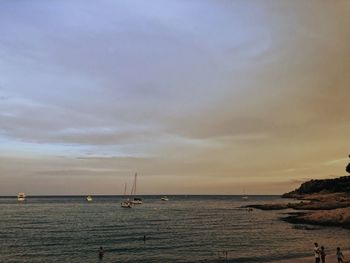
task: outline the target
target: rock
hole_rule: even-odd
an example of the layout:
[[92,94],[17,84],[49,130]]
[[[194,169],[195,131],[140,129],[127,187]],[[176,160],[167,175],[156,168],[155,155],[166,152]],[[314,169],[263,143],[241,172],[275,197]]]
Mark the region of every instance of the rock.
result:
[[296,224],[309,224],[316,225],[331,226],[335,226],[347,228],[350,228],[350,207],[342,208],[330,210],[324,210],[312,212],[294,213],[282,219],[288,222]]
[[282,210],[286,209],[305,210],[328,210],[340,208],[350,207],[350,194],[344,193],[334,193],[330,194],[314,194],[299,196],[302,201],[298,202],[281,203],[265,204],[255,204],[244,206],[244,208],[253,208],[263,210]]
[[[302,200],[299,202],[249,205],[244,207],[254,208],[264,210],[281,210],[286,209],[303,210],[303,212],[298,212],[290,213],[285,217],[281,219],[294,224],[302,225],[306,224],[330,226],[336,226],[350,228],[350,176],[344,176],[335,179],[311,180],[304,183],[298,188],[290,192],[283,195],[284,198],[292,198]],[[350,171],[350,163],[346,169]],[[301,226],[301,228],[306,230],[309,228]]]
[[289,204],[284,204],[278,203],[276,204],[265,204],[259,205],[260,204],[253,205],[249,205],[241,207],[243,208],[253,208],[263,210],[281,210],[289,208],[288,205]]

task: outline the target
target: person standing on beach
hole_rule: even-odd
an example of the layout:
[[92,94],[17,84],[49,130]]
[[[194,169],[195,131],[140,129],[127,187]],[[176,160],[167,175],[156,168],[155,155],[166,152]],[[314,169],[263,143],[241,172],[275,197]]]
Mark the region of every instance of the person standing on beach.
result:
[[320,248],[318,247],[318,243],[314,243],[315,246],[314,249],[315,263],[320,263]]
[[343,263],[344,261],[343,262],[344,258],[343,253],[341,251],[339,247],[337,247],[336,255],[337,259],[337,262],[339,263]]
[[320,254],[321,258],[321,263],[325,263],[326,262],[325,259],[326,255],[324,247],[325,246],[321,246]]

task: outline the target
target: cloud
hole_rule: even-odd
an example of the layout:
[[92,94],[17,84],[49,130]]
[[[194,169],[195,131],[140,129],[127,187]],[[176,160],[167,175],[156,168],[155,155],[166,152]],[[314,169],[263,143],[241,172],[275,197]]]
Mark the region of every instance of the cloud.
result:
[[331,160],[324,163],[323,164],[327,166],[337,165],[340,164],[344,165],[350,160],[347,158],[341,158],[339,159]]
[[[265,180],[265,190],[270,183],[318,176],[342,173],[341,166],[332,165],[348,154],[345,144],[350,132],[349,115],[350,109],[349,96],[350,38],[348,29],[350,4],[346,2],[329,3],[325,2],[229,1],[177,1],[167,2],[152,0],[147,2],[85,1],[39,1],[31,2],[3,1],[0,5],[0,152],[0,162],[8,162],[0,175],[27,176],[48,173],[66,177],[70,174],[105,176],[110,175],[102,169],[114,171],[143,171],[148,175],[171,178],[176,185],[187,177],[191,190],[197,191],[195,181],[203,177],[199,191],[219,192],[227,181],[226,193],[242,178],[251,184]],[[217,185],[213,191],[208,188],[215,181]],[[56,156],[67,156],[64,163]],[[277,186],[271,186],[272,191],[277,192]]]

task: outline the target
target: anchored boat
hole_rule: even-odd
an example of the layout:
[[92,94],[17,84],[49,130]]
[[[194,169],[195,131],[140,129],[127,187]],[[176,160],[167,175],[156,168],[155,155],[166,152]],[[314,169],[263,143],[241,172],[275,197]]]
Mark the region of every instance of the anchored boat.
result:
[[[135,173],[134,178],[134,180],[131,192],[131,196],[135,196],[136,194],[137,184],[137,173]],[[134,197],[132,201],[130,202],[135,205],[136,204],[142,204],[143,202],[142,198],[136,197]]]
[[121,207],[124,208],[132,208],[132,203],[128,200],[124,201],[121,202]]
[[[124,208],[132,208],[132,204],[129,198],[125,199],[127,200],[121,202],[121,207]],[[124,198],[126,195],[127,185],[125,182],[124,193]]]
[[18,201],[22,202],[26,200],[26,196],[25,193],[21,192],[19,194],[18,192],[17,199]]
[[[136,195],[137,183],[137,173],[135,173],[134,178],[133,184],[131,190],[129,198],[128,198],[124,201],[121,202],[121,207],[126,208],[130,208],[134,205],[138,205],[143,203],[143,202],[142,198],[137,197],[133,197]],[[125,183],[124,196],[125,198],[126,196],[127,186]]]
[[161,196],[161,201],[169,201],[168,197],[167,196],[163,196],[162,198]]

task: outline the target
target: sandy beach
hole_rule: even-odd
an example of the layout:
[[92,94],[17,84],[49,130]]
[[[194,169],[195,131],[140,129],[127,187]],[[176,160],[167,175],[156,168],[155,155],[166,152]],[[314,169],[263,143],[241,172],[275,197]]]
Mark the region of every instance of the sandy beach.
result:
[[[315,261],[314,257],[312,256],[308,257],[306,257],[294,259],[291,259],[276,261],[272,263],[314,263]],[[336,263],[337,261],[336,262],[335,252],[331,254],[328,254],[326,257],[326,262],[333,263],[333,262]],[[344,263],[350,263],[350,251],[345,251],[347,252],[343,252],[345,259]]]

